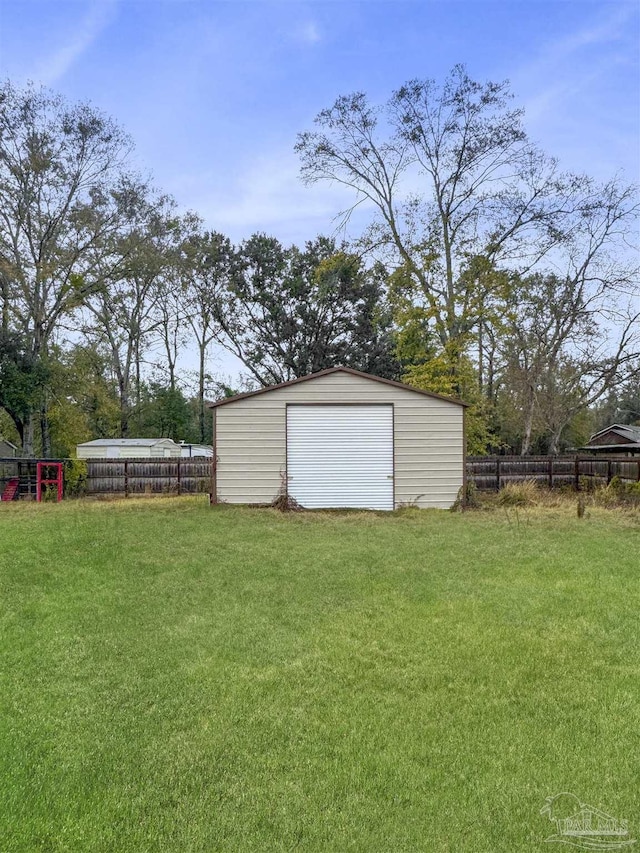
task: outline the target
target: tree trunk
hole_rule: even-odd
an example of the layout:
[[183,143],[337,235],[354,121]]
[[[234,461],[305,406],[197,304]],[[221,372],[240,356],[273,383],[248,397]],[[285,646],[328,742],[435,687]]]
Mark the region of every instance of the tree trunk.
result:
[[120,437],[125,439],[128,435],[129,427],[129,418],[130,412],[128,392],[121,384],[120,387]]
[[25,457],[34,457],[34,446],[35,424],[35,416],[32,412],[28,417],[23,426],[22,437],[22,452]]
[[199,350],[199,375],[198,396],[199,418],[199,431],[201,444],[205,442],[205,413],[204,398],[205,376],[205,346],[200,343]]
[[553,430],[549,447],[549,455],[557,455],[560,451],[560,444],[562,433],[564,429],[564,425],[563,425]]
[[484,352],[483,329],[483,322],[481,318],[478,327],[478,380],[480,393],[482,394],[484,386]]
[[42,457],[46,459],[51,457],[51,447],[50,424],[48,414],[48,409],[46,401],[44,401],[40,413],[41,440],[42,448]]
[[530,453],[531,445],[531,437],[532,433],[535,402],[532,394],[527,403],[524,415],[524,425],[521,451],[521,455],[525,456]]
[[3,275],[1,281],[2,305],[2,332],[6,334],[9,328],[9,310],[10,300],[8,283],[6,278]]

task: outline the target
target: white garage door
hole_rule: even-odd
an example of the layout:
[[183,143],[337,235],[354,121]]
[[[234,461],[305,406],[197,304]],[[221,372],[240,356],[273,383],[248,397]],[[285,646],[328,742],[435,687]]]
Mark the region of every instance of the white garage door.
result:
[[386,510],[393,510],[393,407],[389,405],[288,405],[287,410],[287,470],[289,494],[305,508],[334,508],[347,507]]

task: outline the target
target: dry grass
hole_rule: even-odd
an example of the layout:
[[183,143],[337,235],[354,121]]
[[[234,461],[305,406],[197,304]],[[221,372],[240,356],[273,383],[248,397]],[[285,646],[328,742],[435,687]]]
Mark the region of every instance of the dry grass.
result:
[[551,521],[555,518],[569,519],[576,516],[587,521],[591,519],[599,519],[612,524],[635,527],[640,525],[640,503],[621,496],[615,485],[577,493],[571,489],[549,489],[538,485],[529,480],[526,484],[508,484],[498,493],[480,492],[476,511],[492,513],[516,511],[522,510],[522,519],[529,520],[536,518]]
[[500,491],[498,495],[498,501],[501,506],[506,507],[524,507],[535,506],[538,501],[539,489],[535,480],[530,479],[517,483],[510,483],[504,486]]

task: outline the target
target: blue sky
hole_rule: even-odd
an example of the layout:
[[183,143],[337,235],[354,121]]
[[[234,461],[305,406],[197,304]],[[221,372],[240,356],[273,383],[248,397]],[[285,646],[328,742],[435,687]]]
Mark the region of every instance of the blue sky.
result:
[[330,229],[343,197],[328,188],[305,189],[299,182],[293,146],[297,132],[310,126],[315,114],[340,94],[362,89],[382,101],[391,90],[412,77],[443,77],[455,62],[464,62],[474,78],[510,79],[518,102],[526,107],[526,124],[531,134],[567,167],[606,177],[623,168],[629,180],[637,180],[640,170],[640,5],[636,2],[534,2],[477,0],[321,2],[224,2],[193,0],[0,0],[0,73],[15,80],[44,82],[72,99],[88,99],[115,117],[135,139],[137,163],[152,172],[159,186],[175,195],[181,206],[197,209],[211,226],[239,239],[258,229],[273,233],[285,241],[305,240]]
[[290,243],[333,231],[332,219],[346,200],[336,188],[304,188],[297,179],[298,164],[293,149],[296,133],[310,127],[315,114],[341,94],[363,89],[375,100],[384,100],[394,88],[414,76],[442,78],[455,63],[463,62],[475,79],[510,79],[517,102],[526,108],[525,123],[531,135],[567,168],[605,178],[621,170],[630,182],[640,178],[640,5],[636,0],[609,2],[582,0],[437,0],[336,0],[332,2],[171,0],[0,0],[0,74],[17,82],[43,82],[73,100],[88,99],[118,120],[135,139],[137,165],[151,171],[159,187],[175,195],[181,207],[196,209],[210,226],[238,240],[260,229]]

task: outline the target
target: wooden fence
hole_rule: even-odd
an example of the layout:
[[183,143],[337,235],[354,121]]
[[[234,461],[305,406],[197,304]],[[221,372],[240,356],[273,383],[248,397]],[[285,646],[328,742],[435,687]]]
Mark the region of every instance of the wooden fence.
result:
[[[506,484],[534,480],[540,485],[555,488],[563,487],[579,490],[586,485],[607,485],[615,476],[626,482],[640,482],[640,458],[621,457],[613,458],[573,456],[476,456],[467,458],[467,477],[480,491],[497,491]],[[140,494],[196,494],[209,493],[211,489],[212,459],[204,457],[173,459],[169,458],[101,459],[87,460],[86,493],[90,495],[119,494],[124,496]],[[21,476],[21,498],[35,495],[35,467],[38,460],[0,459],[0,492],[10,477]]]
[[86,491],[88,495],[111,494],[120,494],[126,496],[140,494],[194,494],[209,493],[211,488],[212,466],[212,459],[204,457],[154,459],[144,458],[120,459],[87,459],[87,476]]
[[564,487],[579,490],[587,484],[598,485],[607,485],[615,476],[626,482],[640,482],[640,458],[604,458],[593,456],[573,456],[479,456],[467,458],[467,477],[480,491],[499,491],[505,484],[533,480],[540,485],[552,488]]

